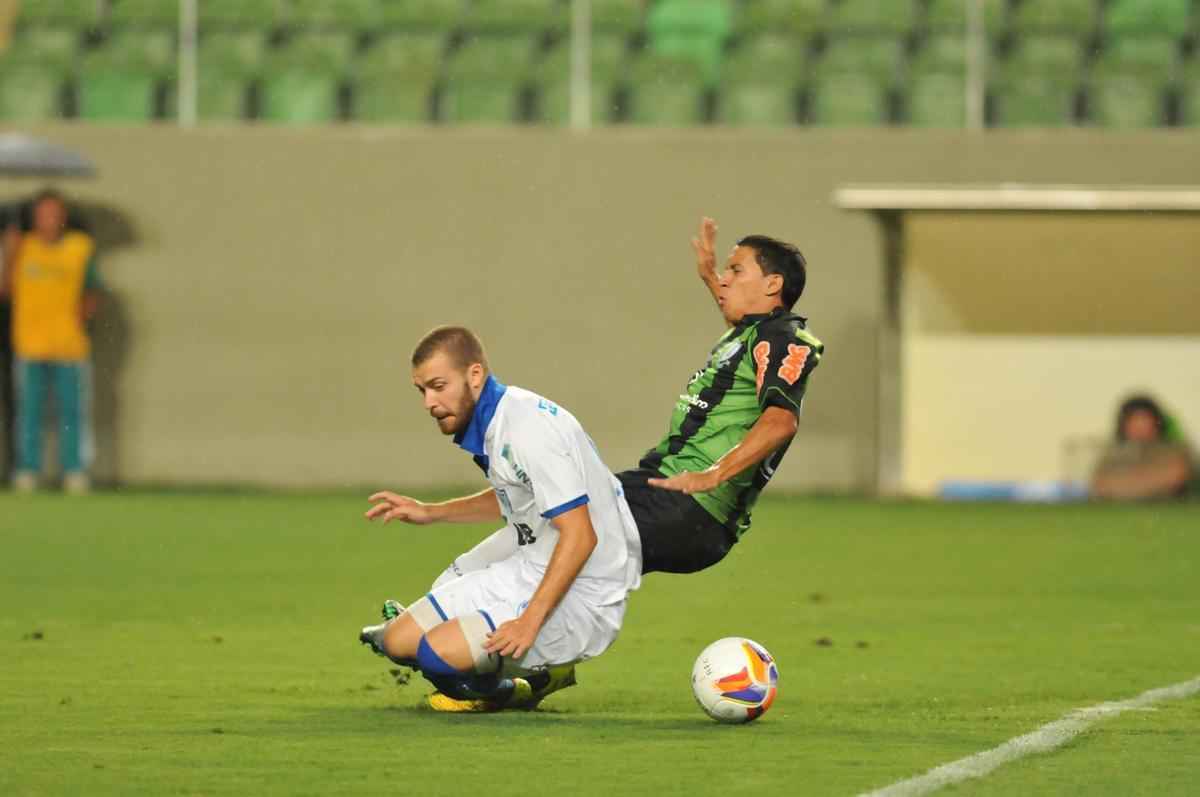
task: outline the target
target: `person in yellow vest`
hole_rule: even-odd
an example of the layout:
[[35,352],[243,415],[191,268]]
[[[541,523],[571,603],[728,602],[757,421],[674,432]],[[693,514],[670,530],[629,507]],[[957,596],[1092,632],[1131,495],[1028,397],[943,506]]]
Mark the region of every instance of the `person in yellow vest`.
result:
[[34,199],[32,231],[21,237],[5,271],[12,299],[12,341],[16,379],[16,466],[13,485],[19,492],[36,489],[42,468],[42,418],[49,393],[54,394],[57,411],[59,445],[64,488],[70,492],[85,492],[91,487],[88,470],[92,456],[90,424],[90,342],[85,324],[98,310],[100,283],[94,259],[95,245],[90,235],[66,228],[67,206],[61,194],[45,190]]

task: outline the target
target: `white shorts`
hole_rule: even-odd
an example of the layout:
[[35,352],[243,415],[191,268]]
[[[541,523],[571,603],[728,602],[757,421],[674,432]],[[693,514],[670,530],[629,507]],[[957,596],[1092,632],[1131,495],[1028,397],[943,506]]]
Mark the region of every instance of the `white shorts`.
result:
[[[502,674],[517,674],[550,666],[578,662],[600,655],[614,642],[619,632],[625,611],[625,601],[613,605],[597,606],[586,601],[569,589],[559,605],[544,623],[531,649],[519,660],[503,659]],[[518,559],[506,559],[481,570],[467,573],[432,590],[427,597],[444,620],[480,611],[492,628],[519,617],[539,585],[524,574]]]

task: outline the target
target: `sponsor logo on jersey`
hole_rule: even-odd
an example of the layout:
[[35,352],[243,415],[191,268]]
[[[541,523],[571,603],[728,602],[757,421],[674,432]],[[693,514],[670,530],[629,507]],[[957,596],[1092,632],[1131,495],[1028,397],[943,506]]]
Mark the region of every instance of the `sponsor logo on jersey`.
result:
[[502,508],[502,512],[506,518],[512,517],[513,513],[511,502],[505,491],[500,488],[496,488],[496,494]]
[[527,486],[532,484],[526,472],[516,461],[512,453],[510,445],[506,443],[502,448],[500,457],[510,465],[518,479]]
[[788,344],[788,353],[778,371],[778,376],[790,385],[794,385],[801,375],[810,352],[810,348],[806,346],[800,346],[793,344]]
[[557,416],[560,407],[545,399],[540,399],[538,403],[538,409],[544,411],[548,412],[553,416]]
[[771,347],[769,342],[765,341],[760,341],[754,348],[752,352],[756,367],[756,391],[761,392],[762,387],[769,361]]
[[691,394],[679,394],[679,400],[680,406],[687,406],[696,407],[703,410],[708,410],[710,407],[710,403]]
[[712,362],[713,367],[722,367],[732,360],[741,351],[742,345],[742,341],[736,340],[730,342],[718,350],[714,356]]

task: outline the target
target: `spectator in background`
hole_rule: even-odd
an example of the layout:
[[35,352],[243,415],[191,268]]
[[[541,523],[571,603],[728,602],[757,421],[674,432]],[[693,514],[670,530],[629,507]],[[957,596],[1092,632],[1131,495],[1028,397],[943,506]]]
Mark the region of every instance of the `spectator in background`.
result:
[[1093,475],[1091,492],[1094,497],[1119,500],[1127,500],[1180,497],[1186,495],[1194,475],[1192,457],[1178,424],[1150,396],[1138,395],[1126,399],[1119,408],[1116,421],[1115,442],[1106,452]]
[[19,237],[5,271],[12,302],[12,334],[16,379],[16,468],[13,487],[22,492],[36,489],[42,468],[42,416],[51,389],[56,399],[60,456],[65,490],[79,494],[90,488],[88,469],[91,457],[90,410],[90,342],[85,325],[98,309],[100,283],[94,260],[95,243],[87,233],[66,229],[67,209],[64,197],[53,191],[44,191],[33,200],[32,231]]

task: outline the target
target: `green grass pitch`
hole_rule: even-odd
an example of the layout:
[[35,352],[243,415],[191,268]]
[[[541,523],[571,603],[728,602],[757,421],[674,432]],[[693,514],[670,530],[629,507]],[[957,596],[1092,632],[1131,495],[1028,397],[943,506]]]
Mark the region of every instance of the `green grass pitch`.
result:
[[[1079,707],[1126,697],[1200,675],[1200,506],[992,506],[765,498],[753,529],[722,565],[695,576],[650,576],[632,599],[621,638],[606,655],[579,668],[580,686],[552,697],[539,712],[449,717],[418,708],[426,684],[395,685],[386,663],[357,645],[356,634],[385,597],[413,600],[449,560],[491,528],[371,526],[360,518],[366,501],[350,495],[122,493],[78,499],[0,495],[0,794],[606,794],[857,794],[997,745]],[[1200,700],[1195,697],[1103,721],[1054,753],[1026,758],[948,792],[972,794],[1194,794],[1200,783]],[[780,697],[766,717],[748,726],[718,726],[696,708],[688,686],[692,659],[708,642],[725,635],[749,635],[773,651],[781,668]]]

